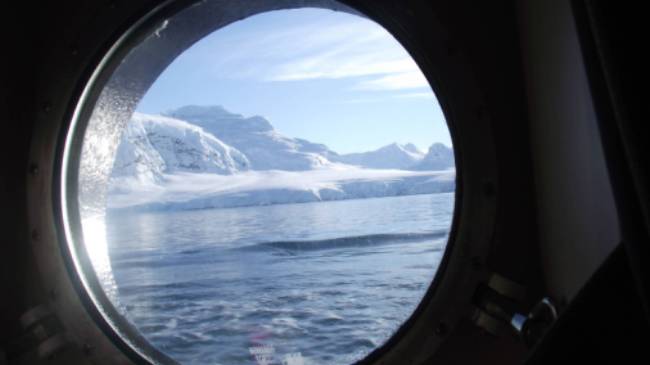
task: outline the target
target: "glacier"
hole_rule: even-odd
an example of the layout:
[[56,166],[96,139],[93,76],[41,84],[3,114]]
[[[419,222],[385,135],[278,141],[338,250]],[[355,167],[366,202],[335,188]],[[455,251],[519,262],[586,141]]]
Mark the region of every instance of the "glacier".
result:
[[341,155],[331,150],[325,145],[282,135],[265,118],[257,116],[247,118],[230,112],[219,106],[187,106],[159,115],[135,113],[122,136],[110,178],[107,205],[108,209],[153,210],[171,210],[221,208],[282,204],[420,194],[455,191],[455,168],[452,149],[439,143],[432,145],[425,154],[412,144],[393,144],[369,152]]

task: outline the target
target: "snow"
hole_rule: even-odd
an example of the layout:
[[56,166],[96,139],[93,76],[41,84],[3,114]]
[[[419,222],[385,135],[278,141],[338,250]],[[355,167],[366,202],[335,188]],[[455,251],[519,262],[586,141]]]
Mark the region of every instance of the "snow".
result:
[[303,203],[321,201],[418,194],[453,191],[455,186],[455,170],[432,172],[366,169],[340,164],[333,164],[328,167],[301,172],[273,170],[265,171],[249,171],[227,176],[207,173],[180,173],[164,175],[164,183],[157,185],[141,185],[129,178],[116,179],[116,185],[130,187],[119,192],[112,192],[109,202],[109,209],[132,209],[151,210],[219,208],[294,203]]
[[434,143],[429,149],[427,153],[420,162],[410,168],[414,170],[435,170],[446,169],[455,167],[455,162],[453,150],[441,143]]
[[380,148],[374,151],[341,155],[337,160],[341,162],[369,168],[388,169],[408,169],[423,159],[426,156],[412,144],[403,145],[398,143],[394,143]]
[[265,118],[257,116],[247,118],[227,111],[219,106],[186,106],[170,112],[165,116],[135,113],[123,134],[114,165],[109,185],[108,207],[112,209],[191,209],[279,204],[431,193],[453,191],[455,187],[455,173],[452,149],[440,144],[432,145],[426,155],[413,144],[392,144],[370,152],[340,155],[324,145],[297,138],[291,138],[278,133]]
[[200,127],[217,137],[222,141],[244,153],[251,163],[251,169],[258,170],[277,170],[302,171],[325,165],[329,162],[327,156],[336,154],[328,149],[323,145],[314,144],[308,141],[287,137],[274,130],[272,125],[264,118],[260,116],[245,118],[238,114],[231,113],[219,106],[186,106],[166,113],[170,116],[187,121]]
[[250,164],[246,156],[235,148],[224,143],[213,135],[206,132],[199,127],[183,121],[166,117],[135,113],[124,132],[117,154],[112,173],[112,177],[133,177],[144,183],[160,182],[164,173],[185,172],[200,172],[230,174],[248,169]]

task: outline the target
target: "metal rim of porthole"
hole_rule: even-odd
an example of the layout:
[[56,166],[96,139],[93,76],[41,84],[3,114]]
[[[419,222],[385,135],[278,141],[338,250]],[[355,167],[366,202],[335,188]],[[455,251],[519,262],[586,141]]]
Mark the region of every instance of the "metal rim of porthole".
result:
[[[359,0],[285,0],[275,1],[255,0],[244,2],[236,0],[168,0],[143,11],[134,4],[130,9],[127,24],[115,24],[104,48],[80,47],[74,49],[75,58],[86,51],[88,57],[83,70],[68,70],[69,76],[62,84],[51,84],[40,91],[51,102],[37,118],[43,127],[38,130],[32,142],[32,178],[28,184],[28,204],[33,250],[44,287],[52,296],[48,304],[66,327],[68,342],[82,349],[84,354],[99,363],[109,363],[127,359],[137,363],[176,363],[148,343],[126,319],[122,318],[105,295],[92,269],[88,270],[90,260],[83,244],[77,202],[75,184],[84,134],[91,114],[103,90],[118,67],[127,67],[136,78],[125,78],[113,85],[131,101],[138,100],[169,63],[192,44],[212,32],[232,22],[266,11],[306,7],[326,8],[368,17],[387,29],[411,55],[427,78],[445,115],[452,138],[456,160],[456,191],[454,213],[448,244],[435,278],[415,311],[387,342],[369,354],[361,363],[401,364],[426,362],[458,324],[471,311],[473,290],[487,275],[483,266],[476,263],[485,262],[493,231],[496,214],[497,172],[493,140],[487,113],[471,69],[461,50],[457,49],[425,1],[411,2],[406,7],[387,1]],[[146,63],[129,53],[136,47],[144,45],[148,58]],[[71,91],[71,98],[59,97],[56,91],[67,86]],[[129,116],[135,103],[114,113]]]

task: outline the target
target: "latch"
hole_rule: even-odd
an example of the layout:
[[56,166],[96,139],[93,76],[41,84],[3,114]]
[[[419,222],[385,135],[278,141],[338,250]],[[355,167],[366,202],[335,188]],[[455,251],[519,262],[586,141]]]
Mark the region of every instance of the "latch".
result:
[[21,316],[18,323],[19,331],[18,335],[6,346],[6,358],[8,361],[22,356],[27,353],[34,352],[40,358],[48,358],[68,344],[68,340],[66,336],[62,325],[58,319],[47,305],[40,305],[30,309]]
[[532,347],[543,335],[550,326],[554,323],[558,316],[556,308],[552,301],[546,297],[542,298],[527,314],[523,314],[521,309],[525,298],[525,287],[497,274],[493,274],[488,282],[479,286],[474,297],[476,308],[473,318],[475,324],[490,333],[499,336],[510,334],[521,338],[527,346]]

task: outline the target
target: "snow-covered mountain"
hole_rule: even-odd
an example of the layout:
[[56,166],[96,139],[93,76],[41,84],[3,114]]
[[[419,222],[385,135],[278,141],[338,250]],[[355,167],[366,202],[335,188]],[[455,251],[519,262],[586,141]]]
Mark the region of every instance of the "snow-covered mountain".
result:
[[410,143],[406,144],[393,143],[373,151],[340,155],[337,159],[335,156],[332,160],[336,161],[368,168],[414,170],[425,171],[429,170],[434,171],[439,170],[443,170],[455,167],[455,163],[453,150],[441,143],[433,143],[426,154],[421,151],[414,145]]
[[367,168],[386,169],[408,169],[423,159],[425,154],[419,150],[416,146],[410,143],[404,144],[393,143],[373,151],[340,155],[336,161]]
[[455,162],[453,150],[441,143],[434,143],[429,149],[427,153],[420,162],[410,167],[413,170],[443,170],[451,168],[455,168]]
[[266,119],[257,116],[248,118],[227,111],[221,107],[186,106],[168,113],[164,116],[135,113],[125,131],[118,149],[110,182],[108,206],[114,209],[188,209],[276,204],[447,192],[453,191],[455,186],[453,150],[441,144],[433,144],[426,155],[411,144],[392,144],[371,152],[339,155],[324,145],[297,138],[290,138],[278,133]]
[[239,114],[230,113],[221,106],[185,106],[166,113],[166,115],[189,122],[218,137],[222,141],[244,153],[250,162],[251,169],[258,170],[272,170],[303,171],[330,164],[328,158],[337,154],[321,144],[312,143],[306,140],[289,138],[275,131],[273,127],[265,118],[258,116],[246,118]]
[[205,132],[202,128],[183,121],[167,117],[135,113],[127,126],[118,149],[112,173],[112,178],[131,177],[143,182],[159,182],[163,175],[178,172],[188,172],[226,174],[249,170],[250,163],[245,155],[236,149],[224,143],[213,135]]

